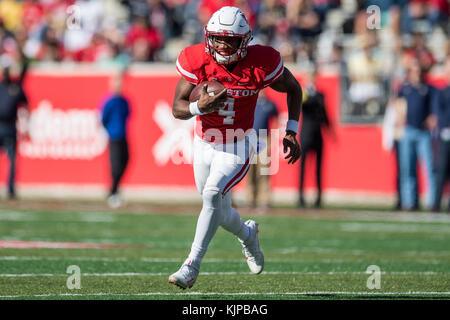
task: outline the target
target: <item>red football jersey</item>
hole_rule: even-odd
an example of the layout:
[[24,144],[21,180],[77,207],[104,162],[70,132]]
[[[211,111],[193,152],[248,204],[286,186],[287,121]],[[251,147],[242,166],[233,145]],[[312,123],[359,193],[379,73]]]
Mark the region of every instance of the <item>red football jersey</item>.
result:
[[228,131],[235,132],[239,129],[245,131],[253,127],[254,113],[259,91],[277,81],[283,73],[284,68],[282,59],[278,51],[269,46],[255,45],[249,46],[247,55],[237,63],[232,72],[228,71],[224,65],[219,64],[206,52],[204,43],[186,47],[180,54],[176,63],[177,72],[188,81],[195,85],[208,81],[216,80],[226,86],[228,97],[224,107],[220,110],[197,117],[196,132],[202,139],[212,142],[223,143]]

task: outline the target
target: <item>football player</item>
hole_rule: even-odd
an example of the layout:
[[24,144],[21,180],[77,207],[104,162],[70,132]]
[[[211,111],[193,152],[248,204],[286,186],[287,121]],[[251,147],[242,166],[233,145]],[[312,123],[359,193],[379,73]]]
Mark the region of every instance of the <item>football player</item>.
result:
[[[249,45],[252,36],[251,29],[246,16],[239,8],[226,6],[213,13],[205,28],[205,42],[185,48],[180,54],[176,63],[176,68],[181,77],[177,85],[172,108],[174,116],[179,119],[187,119],[196,116],[196,123],[194,145],[194,173],[196,185],[202,197],[203,205],[198,220],[194,239],[190,253],[180,269],[169,277],[169,283],[176,285],[183,289],[192,287],[198,276],[201,262],[213,237],[219,226],[236,235],[242,246],[250,271],[255,274],[262,273],[264,265],[264,257],[259,244],[258,235],[258,225],[254,220],[243,221],[238,213],[231,205],[230,191],[246,174],[256,147],[251,135],[254,118],[254,113],[259,91],[268,86],[277,91],[287,93],[287,101],[289,118],[286,128],[286,134],[283,140],[284,152],[289,152],[285,158],[290,164],[296,162],[301,155],[301,149],[296,136],[298,131],[298,122],[301,110],[302,92],[300,85],[288,69],[284,67],[279,51],[267,46]],[[189,102],[190,93],[201,82],[214,80],[219,82],[226,87],[217,95],[209,95],[205,86],[196,102]]]

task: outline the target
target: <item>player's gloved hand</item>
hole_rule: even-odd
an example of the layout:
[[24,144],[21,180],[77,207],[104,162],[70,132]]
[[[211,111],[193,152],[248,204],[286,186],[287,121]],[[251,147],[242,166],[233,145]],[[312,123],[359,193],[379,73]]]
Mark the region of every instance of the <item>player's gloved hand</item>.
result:
[[285,159],[289,159],[288,164],[295,163],[300,157],[302,153],[301,147],[297,140],[295,132],[287,130],[286,135],[283,140],[283,152],[286,153],[289,149],[289,153],[285,158]]
[[227,98],[227,89],[225,88],[219,93],[215,95],[209,95],[207,91],[207,85],[206,85],[202,87],[202,91],[200,97],[198,101],[198,105],[199,109],[203,114],[208,113],[210,113],[220,109],[224,107],[224,104]]

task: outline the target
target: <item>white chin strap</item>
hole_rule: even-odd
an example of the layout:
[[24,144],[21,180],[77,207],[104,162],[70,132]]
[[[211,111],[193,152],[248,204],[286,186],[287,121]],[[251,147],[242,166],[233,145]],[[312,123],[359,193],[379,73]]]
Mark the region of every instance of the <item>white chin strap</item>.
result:
[[237,61],[238,59],[238,52],[233,53],[232,55],[226,56],[220,55],[218,52],[214,52],[214,56],[216,61],[221,64],[229,64]]

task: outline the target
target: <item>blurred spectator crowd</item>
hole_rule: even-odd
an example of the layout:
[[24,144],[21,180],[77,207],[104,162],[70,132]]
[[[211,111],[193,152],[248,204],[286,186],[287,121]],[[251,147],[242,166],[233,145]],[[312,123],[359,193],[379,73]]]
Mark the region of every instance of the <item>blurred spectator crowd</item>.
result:
[[[349,77],[353,79],[362,79],[372,96],[381,95],[380,89],[370,83],[383,72],[393,73],[399,56],[394,53],[419,55],[424,65],[428,68],[441,61],[449,50],[448,44],[450,4],[448,0],[265,0],[0,0],[0,36],[3,59],[16,58],[23,52],[24,56],[33,61],[58,62],[64,61],[81,62],[93,62],[104,65],[137,62],[173,62],[181,49],[188,45],[203,41],[203,28],[212,13],[225,4],[239,6],[248,16],[254,32],[253,43],[269,44],[279,50],[287,63],[293,63],[303,66],[312,64],[340,66],[343,57],[347,57]],[[366,97],[360,97],[360,86],[350,92],[350,98],[357,102]],[[370,67],[361,69],[361,63]],[[345,53],[350,49],[351,55]]]
[[285,63],[292,64],[304,71],[331,69],[337,71],[341,78],[342,101],[341,122],[371,123],[380,122],[390,97],[395,96],[412,58],[417,58],[426,73],[434,68],[441,69],[446,55],[450,54],[449,28],[450,0],[209,0],[0,0],[0,32],[1,50],[0,65],[20,65],[21,60],[45,63],[93,63],[99,67],[126,66],[131,63],[159,62],[173,63],[182,49],[192,44],[205,41],[203,29],[213,12],[226,5],[238,6],[247,14],[253,31],[252,44],[263,44],[272,46],[280,52]]

